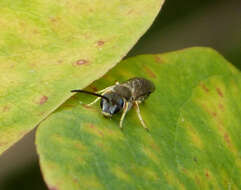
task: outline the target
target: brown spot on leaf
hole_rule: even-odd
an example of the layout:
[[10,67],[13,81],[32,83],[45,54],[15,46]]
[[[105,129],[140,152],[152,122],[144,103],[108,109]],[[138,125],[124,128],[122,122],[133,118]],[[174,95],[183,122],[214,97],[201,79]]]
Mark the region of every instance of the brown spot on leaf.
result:
[[96,127],[95,128],[94,124],[91,123],[89,126],[89,127],[97,132],[98,136],[104,137],[102,136],[104,136],[103,132]]
[[224,111],[224,106],[221,104],[219,104],[219,106],[220,110]]
[[161,63],[162,65],[163,62],[159,56],[157,55],[155,55],[154,58],[157,63]]
[[215,117],[217,116],[217,113],[216,112],[212,112],[212,116]]
[[59,60],[58,59],[57,64],[62,64],[63,62],[63,60]]
[[97,41],[97,45],[99,46],[103,46],[105,43],[106,42],[102,40],[98,40],[100,41]]
[[157,151],[161,149],[154,143],[152,143],[151,146],[152,149]]
[[220,97],[223,97],[223,93],[222,93],[221,89],[217,88],[216,89],[216,90]]
[[230,143],[230,138],[228,134],[226,132],[224,135],[224,139],[227,144],[229,145]]
[[103,138],[104,135],[102,131],[100,130],[98,130],[98,132]]
[[55,23],[59,21],[61,19],[58,17],[51,17],[50,20],[52,23]]
[[205,173],[205,175],[208,179],[210,177],[208,171]]
[[45,103],[46,101],[47,103],[48,97],[46,96],[42,96],[40,99],[39,104],[41,105]]
[[152,78],[156,78],[156,74],[150,69],[148,67],[144,67],[145,70],[148,75]]
[[201,84],[201,88],[202,87],[204,91],[209,92],[209,89],[204,85],[206,84]]
[[94,91],[98,91],[97,87],[93,85],[91,85],[90,88]]
[[2,108],[3,113],[4,112],[5,112],[9,111],[10,107],[6,105]]
[[81,59],[77,60],[74,64],[74,66],[79,66],[84,65],[90,63],[86,60],[84,59]]

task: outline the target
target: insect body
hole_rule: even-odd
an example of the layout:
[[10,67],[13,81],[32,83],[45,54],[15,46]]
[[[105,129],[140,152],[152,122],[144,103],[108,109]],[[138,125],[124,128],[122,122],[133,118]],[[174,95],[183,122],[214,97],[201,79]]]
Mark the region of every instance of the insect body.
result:
[[94,101],[87,105],[92,105],[101,99],[100,105],[102,110],[102,114],[107,117],[110,117],[116,113],[123,111],[122,114],[120,121],[120,126],[121,130],[122,128],[123,121],[127,112],[134,106],[136,109],[139,118],[143,127],[148,130],[148,129],[145,124],[140,113],[139,104],[145,100],[152,92],[154,92],[155,88],[154,84],[150,81],[146,79],[142,78],[136,78],[138,77],[130,79],[128,81],[121,83],[118,82],[114,85],[106,88],[102,90],[97,93],[94,93],[82,90],[73,90],[70,92],[81,92],[91,94],[99,97],[94,100]]

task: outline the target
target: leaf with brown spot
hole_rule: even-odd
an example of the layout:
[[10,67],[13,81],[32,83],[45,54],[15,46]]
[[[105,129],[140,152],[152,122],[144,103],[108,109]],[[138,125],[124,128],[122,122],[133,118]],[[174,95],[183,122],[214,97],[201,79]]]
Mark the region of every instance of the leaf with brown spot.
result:
[[100,40],[98,41],[97,42],[98,47],[99,46],[103,46],[105,43],[105,41]]
[[203,84],[201,84],[201,86],[205,92],[209,92],[209,89]]
[[41,105],[45,103],[46,101],[47,103],[48,97],[46,96],[42,96],[39,102],[40,105],[41,103]]
[[144,67],[147,74],[150,78],[156,78],[156,74],[149,68],[146,66]]
[[[215,51],[205,48],[192,48],[180,51],[157,55],[144,55],[124,60],[102,78],[93,84],[99,90],[111,85],[117,81],[122,82],[133,77],[144,77],[152,81],[156,87],[155,92],[140,106],[141,114],[149,129],[149,133],[142,127],[134,108],[129,111],[124,121],[124,130],[119,130],[120,113],[109,119],[103,117],[99,103],[89,108],[85,105],[95,98],[84,94],[75,95],[40,125],[37,131],[36,143],[43,175],[48,183],[61,190],[78,189],[112,190],[135,189],[178,189],[182,190],[187,189],[193,190],[208,189],[241,189],[241,161],[240,157],[241,147],[240,135],[241,131],[241,76],[239,71],[237,70]],[[223,98],[216,92],[217,87],[223,92]],[[151,70],[155,77],[146,72],[147,65]],[[71,110],[64,107],[65,104],[74,105]],[[81,144],[85,149],[76,148],[76,144]],[[59,135],[62,140],[56,140],[55,135]],[[163,61],[161,65],[158,61],[157,56]],[[91,181],[85,180],[92,176]],[[87,90],[93,90],[89,86]]]
[[90,63],[88,61],[84,59],[79,59],[81,60],[77,60],[74,64],[74,66],[79,66],[84,65]]
[[[161,8],[164,0],[117,0],[113,1],[93,0],[89,1],[83,0],[55,0],[51,1],[47,0],[34,0],[15,3],[8,1],[0,1],[0,11],[1,15],[0,20],[1,25],[0,36],[0,110],[0,145],[3,141],[5,145],[0,147],[0,154],[21,138],[31,130],[71,96],[70,90],[75,89],[82,89],[94,81],[101,77],[121,60],[150,26]],[[11,108],[3,107],[7,104],[11,105]],[[131,15],[128,14],[132,11]]]
[[216,88],[217,92],[219,95],[219,96],[223,97],[223,95],[222,91],[218,88]]

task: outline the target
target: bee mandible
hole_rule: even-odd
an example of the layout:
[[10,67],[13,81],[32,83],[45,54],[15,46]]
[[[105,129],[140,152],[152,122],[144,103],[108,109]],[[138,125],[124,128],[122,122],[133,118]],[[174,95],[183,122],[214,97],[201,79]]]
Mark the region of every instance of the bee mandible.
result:
[[91,95],[98,96],[97,97],[94,101],[87,105],[90,106],[94,104],[100,100],[100,105],[102,112],[102,114],[106,117],[111,117],[115,114],[121,111],[122,111],[122,115],[120,121],[120,126],[121,130],[123,127],[123,123],[126,113],[134,106],[136,109],[137,114],[140,121],[143,127],[147,130],[148,130],[143,120],[140,112],[139,105],[141,103],[147,98],[148,98],[151,93],[154,92],[155,88],[154,84],[149,80],[148,80],[144,78],[137,77],[129,79],[125,82],[121,83],[117,82],[113,85],[101,90],[96,93],[83,90],[71,90],[71,92],[75,92],[86,93]]

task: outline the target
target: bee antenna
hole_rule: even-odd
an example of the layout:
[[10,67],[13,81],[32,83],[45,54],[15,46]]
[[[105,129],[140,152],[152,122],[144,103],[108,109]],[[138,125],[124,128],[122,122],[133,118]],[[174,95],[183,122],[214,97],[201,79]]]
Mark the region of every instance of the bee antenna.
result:
[[110,101],[107,97],[96,93],[83,90],[71,90],[71,92],[75,92],[84,93],[92,95],[106,99],[109,104]]

